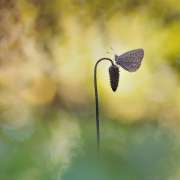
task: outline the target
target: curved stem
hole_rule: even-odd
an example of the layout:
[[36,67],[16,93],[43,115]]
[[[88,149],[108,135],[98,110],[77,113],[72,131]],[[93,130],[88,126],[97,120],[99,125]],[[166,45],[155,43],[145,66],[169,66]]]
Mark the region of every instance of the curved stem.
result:
[[102,58],[98,60],[95,65],[94,70],[94,84],[95,96],[96,112],[96,123],[97,139],[97,150],[99,153],[100,145],[100,131],[99,116],[99,106],[98,95],[97,80],[97,67],[100,62],[104,60],[106,60],[110,61],[112,65],[114,64],[112,60],[108,58]]

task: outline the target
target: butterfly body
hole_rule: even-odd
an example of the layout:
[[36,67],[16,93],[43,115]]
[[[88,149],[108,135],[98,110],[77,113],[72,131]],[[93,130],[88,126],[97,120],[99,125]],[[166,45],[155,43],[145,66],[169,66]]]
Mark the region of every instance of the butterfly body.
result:
[[123,55],[117,56],[119,55],[115,55],[115,60],[116,64],[120,65],[121,67],[130,72],[135,72],[141,65],[142,60],[144,56],[144,50],[142,49],[134,49],[136,50],[132,50],[122,54]]

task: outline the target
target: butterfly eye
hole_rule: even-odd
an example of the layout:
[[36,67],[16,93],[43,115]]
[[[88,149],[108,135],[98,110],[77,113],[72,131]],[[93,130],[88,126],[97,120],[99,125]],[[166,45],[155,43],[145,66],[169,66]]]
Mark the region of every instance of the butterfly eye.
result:
[[116,90],[118,86],[119,80],[119,68],[115,65],[111,65],[109,68],[110,83],[111,87],[113,91],[117,91]]

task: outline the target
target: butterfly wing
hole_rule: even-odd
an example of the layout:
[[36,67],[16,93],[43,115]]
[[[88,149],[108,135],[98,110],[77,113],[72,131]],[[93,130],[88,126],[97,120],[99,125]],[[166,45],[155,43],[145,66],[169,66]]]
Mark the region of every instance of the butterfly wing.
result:
[[132,50],[125,53],[119,56],[115,55],[115,62],[119,65],[126,70],[130,72],[135,72],[140,67],[142,60],[144,56],[144,50],[142,49],[134,49],[136,50]]

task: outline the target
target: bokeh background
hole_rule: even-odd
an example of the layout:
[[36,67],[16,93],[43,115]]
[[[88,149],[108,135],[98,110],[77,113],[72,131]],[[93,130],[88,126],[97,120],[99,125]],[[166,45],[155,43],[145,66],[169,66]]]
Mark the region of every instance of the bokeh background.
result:
[[[59,0],[0,0],[0,179],[5,180],[97,180],[180,180],[180,174],[180,0],[153,0],[149,1],[141,0]],[[104,57],[115,58],[113,56],[135,48],[144,48],[145,54],[141,68],[135,73],[129,73],[120,68],[120,82],[117,92],[113,93],[109,85],[108,68],[108,62],[100,64],[98,68],[98,85],[100,97],[101,141],[101,157],[97,158],[96,149],[95,110],[93,79],[93,68],[98,59]]]

